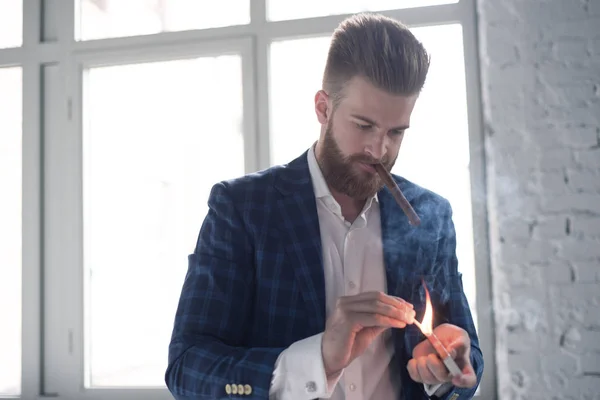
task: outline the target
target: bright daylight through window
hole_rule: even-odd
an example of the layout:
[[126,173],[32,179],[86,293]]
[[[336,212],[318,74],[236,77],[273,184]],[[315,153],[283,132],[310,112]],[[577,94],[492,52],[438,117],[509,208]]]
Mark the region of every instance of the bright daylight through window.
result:
[[193,0],[171,0],[167,1],[145,0],[76,0],[79,12],[77,31],[79,40],[87,40],[153,34],[164,32],[211,28],[250,23],[250,0],[223,0],[208,2]]
[[[206,200],[213,182],[238,176],[244,173],[242,126],[241,62],[238,55],[94,68],[87,72],[84,90],[84,222],[86,285],[86,382],[89,387],[126,386],[163,386],[168,344],[182,281],[187,267],[187,256],[192,250],[202,221],[207,211]],[[223,149],[227,149],[227,163],[223,163]],[[225,103],[228,107],[214,107]]]
[[0,49],[4,48],[8,48],[21,46],[22,42],[23,5],[22,0],[0,0]]
[[274,21],[307,18],[334,15],[355,13],[365,11],[376,11],[407,8],[431,6],[445,4],[455,3],[459,0],[330,0],[326,1],[318,0],[291,1],[285,0],[267,0],[268,19]]
[[21,285],[21,256],[22,246],[21,242],[22,230],[21,224],[22,182],[21,166],[22,142],[22,100],[22,68],[0,68],[0,180],[2,187],[2,196],[0,196],[0,320],[0,397],[4,395],[19,395],[21,388]]

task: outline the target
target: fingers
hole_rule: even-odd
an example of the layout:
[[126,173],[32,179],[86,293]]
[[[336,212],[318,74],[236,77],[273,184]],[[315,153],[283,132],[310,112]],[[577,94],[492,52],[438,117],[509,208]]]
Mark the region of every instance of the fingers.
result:
[[422,381],[418,372],[417,363],[416,359],[412,358],[409,362],[407,366],[407,369],[412,380],[416,382],[422,382]]
[[435,383],[446,382],[450,380],[450,375],[448,370],[439,357],[434,354],[430,354],[426,357],[424,357],[426,361],[426,365],[429,371],[433,376],[437,382]]
[[459,336],[448,346],[448,350],[451,356],[456,360],[462,371],[461,375],[453,377],[452,381],[455,386],[459,387],[470,388],[476,385],[477,381],[477,377],[470,361],[470,339],[466,333]]
[[398,320],[404,324],[409,323],[414,319],[415,313],[413,309],[405,306],[400,308],[377,300],[368,300],[370,301],[355,302],[341,306],[346,312],[379,314],[379,315]]
[[470,339],[466,333],[464,335],[460,335],[453,340],[450,344],[446,345],[446,347],[453,359],[455,359],[459,356],[464,355],[470,348]]
[[453,378],[452,381],[453,384],[458,387],[469,388],[474,387],[477,383],[477,377],[471,364],[468,361],[462,370],[462,375]]
[[435,354],[436,352],[429,340],[424,340],[416,346],[413,350],[412,355],[412,357],[416,359],[422,357],[426,356],[430,354]]
[[338,301],[338,306],[347,312],[373,313],[382,315],[391,318],[397,319],[403,322],[404,326],[408,323],[412,323],[415,317],[415,313],[412,305],[401,299],[390,296],[380,292],[366,292],[355,296],[341,297]]
[[427,361],[428,357],[422,357],[416,360],[418,374],[421,379],[421,382],[428,384],[434,384],[438,382],[434,375],[432,374],[427,365]]
[[383,327],[390,328],[388,327],[403,328],[406,326],[406,323],[399,319],[393,317],[387,316],[381,314],[369,312],[357,312],[353,311],[349,313],[348,312],[347,317],[352,324],[353,325],[361,327]]
[[428,356],[422,357],[415,359],[414,358],[409,361],[407,368],[410,376],[413,381],[428,384],[437,384],[449,381],[450,379],[445,367],[439,358],[432,353]]
[[448,375],[445,371],[445,367],[439,358],[435,354],[431,354],[426,357],[421,357],[416,360],[417,370],[422,382],[428,384],[436,384],[444,382],[448,380]]
[[367,292],[363,292],[356,295],[350,296],[344,296],[340,297],[341,300],[349,303],[354,302],[360,302],[366,300],[378,300],[387,304],[399,307],[407,306],[408,307],[413,308],[413,305],[398,297],[389,295],[382,292],[376,291],[371,291]]
[[463,368],[461,376],[451,377],[440,359],[433,353],[427,356],[411,359],[407,365],[407,369],[412,380],[416,382],[427,384],[437,384],[447,382],[451,380],[452,384],[457,387],[470,388],[474,387],[477,383],[477,377],[470,363]]

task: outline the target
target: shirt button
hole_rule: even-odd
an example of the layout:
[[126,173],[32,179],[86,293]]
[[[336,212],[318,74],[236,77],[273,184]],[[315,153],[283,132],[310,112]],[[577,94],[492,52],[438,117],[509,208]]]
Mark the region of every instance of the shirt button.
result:
[[316,391],[317,390],[316,385],[316,383],[312,381],[306,383],[306,391],[310,393],[312,393]]
[[354,282],[352,281],[351,280],[348,284],[351,289],[354,289],[356,286]]
[[349,387],[350,391],[354,391],[356,390],[356,386],[354,384],[350,384]]

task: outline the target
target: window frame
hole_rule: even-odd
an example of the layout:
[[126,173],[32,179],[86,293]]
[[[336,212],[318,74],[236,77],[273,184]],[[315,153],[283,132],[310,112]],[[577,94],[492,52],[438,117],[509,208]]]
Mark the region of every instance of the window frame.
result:
[[[22,339],[22,398],[39,399],[46,397],[94,399],[172,398],[166,389],[83,389],[83,279],[82,162],[81,158],[83,73],[88,67],[185,58],[235,52],[241,54],[244,110],[245,169],[249,173],[269,167],[269,48],[272,41],[328,35],[348,14],[281,21],[267,21],[266,0],[251,0],[250,23],[245,25],[86,41],[75,41],[75,1],[49,0],[23,0],[23,46],[16,48],[0,49],[0,67],[21,66],[23,75],[23,176]],[[380,13],[400,20],[412,27],[458,23],[462,24],[470,153],[470,165],[476,274],[478,331],[486,362],[484,375],[478,396],[487,399],[496,399],[495,344],[494,340],[485,171],[484,144],[480,91],[476,7],[475,0],[461,0],[457,3],[386,11]]]

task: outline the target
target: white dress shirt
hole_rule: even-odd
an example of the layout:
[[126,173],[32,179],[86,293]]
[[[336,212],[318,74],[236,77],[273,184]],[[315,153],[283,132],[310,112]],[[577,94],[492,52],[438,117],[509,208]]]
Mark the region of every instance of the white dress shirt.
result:
[[[353,295],[368,291],[387,292],[387,286],[381,235],[380,212],[377,195],[369,198],[359,216],[351,223],[345,220],[340,206],[330,192],[316,159],[313,146],[308,152],[308,164],[315,194],[320,228],[326,297],[326,316],[329,317],[334,310],[338,297]],[[281,353],[276,362],[270,392],[270,400],[304,400],[318,398],[340,400],[397,399],[400,387],[399,373],[396,366],[390,363],[395,353],[390,330],[386,330],[372,342],[365,352],[350,363],[339,375],[328,381],[325,374],[321,350],[322,333],[296,342]],[[433,394],[440,385],[426,386],[427,394]]]

